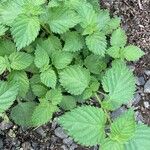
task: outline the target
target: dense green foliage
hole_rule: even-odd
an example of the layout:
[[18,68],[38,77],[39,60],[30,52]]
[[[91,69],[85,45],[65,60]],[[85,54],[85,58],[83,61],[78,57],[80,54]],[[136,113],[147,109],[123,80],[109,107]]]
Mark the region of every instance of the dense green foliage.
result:
[[[114,120],[109,116],[111,111],[115,110],[123,104],[127,104],[133,97],[135,89],[135,81],[133,73],[126,64],[126,61],[135,61],[145,54],[139,48],[133,45],[127,45],[127,37],[124,30],[120,26],[120,18],[116,16],[111,18],[109,12],[100,8],[97,0],[28,0],[2,0],[0,3],[0,73],[1,77],[0,86],[0,113],[5,113],[9,108],[10,114],[10,118],[18,125],[29,127],[35,127],[40,126],[48,122],[52,119],[54,113],[61,110],[69,111],[59,118],[59,122],[67,132],[78,143],[87,146],[100,145],[102,150],[135,150],[139,149],[149,150],[150,144],[150,129],[145,125],[136,123],[134,116],[134,112],[131,108],[119,117]],[[88,100],[94,96],[99,103],[100,107],[89,106],[85,105]],[[97,94],[102,92],[103,99]]]

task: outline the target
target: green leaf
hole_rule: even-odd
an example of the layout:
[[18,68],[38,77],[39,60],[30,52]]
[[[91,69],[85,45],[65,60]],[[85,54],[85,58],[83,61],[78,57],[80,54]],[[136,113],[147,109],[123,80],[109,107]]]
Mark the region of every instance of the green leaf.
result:
[[45,71],[40,74],[40,78],[42,83],[48,87],[50,87],[54,89],[56,85],[57,79],[56,75],[54,71],[55,70],[49,69]]
[[90,79],[90,75],[89,71],[84,68],[74,65],[76,66],[71,66],[65,69],[61,72],[60,72],[59,76],[60,74],[60,82],[63,87],[70,93],[74,95],[79,95],[85,90],[89,83]]
[[111,38],[111,44],[112,46],[123,47],[126,45],[127,41],[127,37],[124,30],[120,28],[119,28],[113,32]]
[[32,120],[33,126],[39,126],[43,125],[51,120],[53,114],[57,109],[57,107],[52,105],[49,101],[43,100],[35,109],[32,115]]
[[81,35],[76,32],[69,32],[65,34],[66,39],[65,40],[65,44],[63,48],[64,51],[75,52],[81,50],[83,47],[83,40],[81,36]]
[[15,100],[18,93],[18,85],[16,84],[12,84],[14,85],[9,84],[6,82],[0,81],[0,113],[2,113],[8,109],[13,103]]
[[99,0],[94,0],[90,1],[92,0],[87,0],[87,2],[91,3],[96,11],[99,12],[100,10],[100,5]]
[[114,18],[111,18],[108,24],[108,25],[105,26],[103,30],[104,33],[108,35],[112,34],[113,31],[117,29],[119,28],[117,27],[120,27],[121,22],[121,18],[115,16]]
[[121,49],[117,46],[113,46],[111,47],[106,51],[108,55],[112,57],[113,58],[121,58],[122,57],[121,54]]
[[91,73],[96,74],[100,74],[100,72],[104,70],[107,66],[106,61],[102,58],[99,57],[99,56],[91,54],[92,55],[87,56],[84,62],[85,66],[88,68]]
[[46,92],[47,94],[48,89],[43,85],[38,83],[39,84],[35,84],[31,86],[33,92],[35,96],[41,97],[45,96]]
[[5,1],[7,2],[2,3],[2,7],[0,13],[0,20],[2,24],[11,25],[12,25],[14,20],[16,19],[18,15],[22,13],[22,7],[24,3],[24,0],[12,0],[14,1],[10,0]]
[[7,27],[1,24],[0,25],[0,36],[6,35],[5,34],[5,32],[9,29]]
[[61,50],[62,48],[61,42],[59,38],[53,35],[52,35],[48,37],[49,38],[43,41],[44,42],[39,43],[39,46],[46,51],[49,56],[51,56],[54,51]]
[[33,57],[31,55],[24,52],[16,52],[12,53],[9,57],[9,59],[11,64],[11,68],[15,70],[21,70],[25,69],[32,64],[33,60]]
[[72,111],[67,113],[61,117],[59,119],[59,123],[62,125],[64,129],[68,131],[69,136],[73,137],[76,142],[85,146],[91,146],[99,144],[103,139],[104,139],[105,135],[104,127],[106,122],[106,118],[105,114],[102,109],[90,106],[83,106],[72,110]]
[[139,48],[138,47],[133,45],[128,45],[130,46],[125,47],[123,50],[124,57],[129,61],[136,61],[144,55],[144,52]]
[[61,102],[62,98],[62,94],[60,89],[53,89],[49,91],[46,93],[46,94],[45,98],[50,101],[53,105],[57,105]]
[[27,127],[31,127],[32,126],[31,117],[34,110],[36,106],[36,103],[32,102],[26,102],[24,103],[20,103],[14,107],[12,108],[11,113],[11,117],[14,121],[15,123],[21,126]]
[[100,147],[101,150],[124,150],[124,145],[123,144],[116,141],[110,140],[112,139],[107,138],[107,140],[106,138]]
[[110,20],[110,18],[109,11],[107,10],[101,10],[98,15],[98,25],[101,31],[102,30],[103,30],[108,24]]
[[76,107],[76,101],[74,97],[72,96],[63,96],[61,103],[59,105],[62,109],[67,110],[71,110]]
[[35,52],[35,57],[34,62],[36,66],[36,67],[41,68],[45,67],[43,66],[48,66],[49,62],[49,57],[47,53],[42,47],[38,45]]
[[112,68],[108,70],[102,80],[103,89],[110,94],[105,98],[110,101],[115,109],[122,105],[123,104],[127,103],[130,100],[132,100],[135,89],[135,80],[132,72],[127,68],[126,64],[122,61],[121,61],[117,60],[119,61],[114,61],[112,64]]
[[84,3],[84,2],[77,8],[76,12],[77,10],[79,17],[80,15],[81,20],[80,24],[84,30],[83,34],[85,35],[87,34],[91,34],[96,31],[98,30],[98,18],[96,13],[93,7],[90,3]]
[[57,51],[53,53],[52,58],[52,62],[54,66],[58,69],[63,69],[67,67],[71,62],[73,58],[73,54],[68,52],[61,51]]
[[17,83],[19,87],[19,96],[21,97],[25,97],[27,92],[28,92],[29,88],[29,80],[27,76],[26,72],[22,71],[15,71],[11,72],[8,76],[8,81],[12,82],[13,83]]
[[98,33],[93,33],[93,34],[86,37],[86,44],[90,51],[94,53],[96,55],[104,56],[105,54],[106,49],[107,45],[107,43],[105,35],[103,33],[97,32]]
[[0,75],[6,70],[7,66],[7,62],[6,62],[5,58],[0,56]]
[[18,50],[19,50],[27,46],[33,42],[38,35],[39,34],[40,26],[39,20],[38,17],[34,16],[20,15],[15,19],[15,20],[12,26],[11,32],[15,42]]
[[69,28],[75,27],[74,26],[78,23],[79,23],[80,20],[78,16],[75,11],[72,10],[67,8],[62,7],[59,7],[55,8],[53,10],[53,8],[49,10],[49,14],[48,23],[51,29],[54,33],[58,33],[60,34],[65,32],[69,30]]
[[124,142],[125,144],[125,142],[130,140],[133,136],[135,133],[136,124],[134,116],[134,112],[131,110],[129,110],[123,114],[116,119],[114,121],[111,125],[111,132],[109,136],[112,140],[119,142]]
[[12,53],[16,51],[16,49],[15,45],[12,41],[1,39],[0,40],[0,56],[3,56],[3,58],[6,54],[8,56]]
[[136,126],[136,129],[134,137],[128,142],[125,143],[125,150],[140,150],[144,148],[144,150],[149,150],[150,146],[150,141],[149,143],[150,139],[150,127],[147,126],[142,124],[140,124]]

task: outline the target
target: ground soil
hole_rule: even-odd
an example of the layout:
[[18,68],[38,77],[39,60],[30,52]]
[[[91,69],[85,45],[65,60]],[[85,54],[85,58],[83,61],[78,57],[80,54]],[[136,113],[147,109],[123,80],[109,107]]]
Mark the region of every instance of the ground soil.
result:
[[[105,8],[110,9],[112,15],[117,15],[121,17],[122,21],[122,27],[125,29],[128,36],[128,42],[132,44],[138,45],[144,52],[145,50],[145,56],[142,58],[137,62],[131,65],[135,67],[134,71],[136,76],[141,76],[147,81],[149,77],[148,76],[144,74],[145,70],[150,70],[150,0],[101,0],[100,4],[102,8]],[[44,133],[40,133],[36,131],[24,129],[11,124],[9,128],[8,124],[8,129],[4,130],[0,135],[3,139],[3,146],[5,147],[1,148],[5,150],[19,149],[21,150],[19,147],[22,147],[22,150],[30,150],[30,146],[35,150],[51,150],[49,145],[53,142],[51,138],[52,138],[54,130],[52,128],[52,124],[48,124],[48,125],[42,127],[42,129]],[[150,110],[149,108],[145,108],[143,104],[144,101],[150,101],[150,95],[143,93],[142,94],[142,100],[138,103],[136,107],[141,114],[142,116],[143,122],[149,124],[150,126]],[[60,147],[63,145],[61,139],[57,139],[57,142],[54,142],[54,146],[52,150],[64,150]],[[77,150],[92,150],[95,148],[86,148],[79,146],[78,146]],[[143,86],[139,86],[138,89],[142,91],[143,91]],[[17,146],[18,145],[18,148],[16,148]]]

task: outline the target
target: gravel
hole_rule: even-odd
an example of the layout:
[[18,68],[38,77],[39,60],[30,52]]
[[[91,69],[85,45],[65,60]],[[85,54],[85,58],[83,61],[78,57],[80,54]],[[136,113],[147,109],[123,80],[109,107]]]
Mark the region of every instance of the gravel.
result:
[[73,139],[70,137],[63,139],[63,143],[69,146],[73,143]]
[[68,137],[67,133],[66,135],[65,132],[61,127],[57,127],[59,128],[56,128],[54,132],[56,136],[62,139],[64,139]]
[[47,135],[42,127],[40,127],[36,129],[36,131],[39,135],[43,137],[43,138],[47,136],[45,135]]
[[143,76],[139,77],[137,77],[136,82],[137,85],[139,86],[143,86],[145,84],[145,80]]
[[150,79],[149,79],[144,86],[144,93],[150,93]]

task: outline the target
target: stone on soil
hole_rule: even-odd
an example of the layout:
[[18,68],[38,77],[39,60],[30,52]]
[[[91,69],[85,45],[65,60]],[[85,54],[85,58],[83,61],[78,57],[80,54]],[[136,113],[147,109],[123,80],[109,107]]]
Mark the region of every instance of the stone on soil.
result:
[[144,93],[150,93],[150,79],[149,79],[144,86]]

